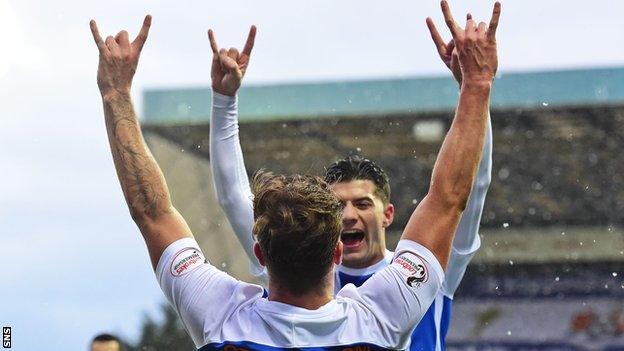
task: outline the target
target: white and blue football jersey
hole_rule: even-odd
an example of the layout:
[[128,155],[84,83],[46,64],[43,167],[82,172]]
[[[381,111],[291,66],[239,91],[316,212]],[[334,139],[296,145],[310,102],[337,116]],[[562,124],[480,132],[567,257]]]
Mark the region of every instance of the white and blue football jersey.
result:
[[402,240],[397,247],[397,253],[390,263],[358,287],[348,284],[337,293],[334,299],[317,309],[311,310],[263,298],[264,289],[260,286],[239,281],[211,265],[204,257],[196,241],[190,238],[184,238],[172,243],[163,253],[156,268],[156,276],[165,295],[179,315],[183,324],[199,350],[260,350],[265,351],[277,349],[330,350],[400,350],[408,348],[412,330],[425,313],[442,285],[444,273],[435,256],[426,248],[412,241]]
[[[253,220],[253,210],[252,195],[246,171],[238,133],[237,98],[222,95],[213,92],[213,109],[211,118],[210,141],[211,167],[217,198],[228,219],[250,262],[251,273],[262,281],[265,286],[268,281],[266,270],[257,260],[253,252],[254,239],[252,235]],[[410,350],[440,351],[445,349],[445,338],[450,323],[453,295],[460,283],[468,264],[480,246],[478,231],[486,195],[491,179],[492,151],[492,138],[491,121],[488,124],[482,157],[468,202],[457,229],[442,288],[412,335]],[[386,250],[385,259],[371,266],[361,269],[354,269],[340,265],[336,267],[335,287],[337,292],[349,283],[360,286],[376,273],[389,265],[394,254],[390,251]]]
[[[468,263],[480,245],[480,240],[476,239],[475,248],[464,253],[460,252],[454,248],[452,252],[441,289],[412,334],[409,349],[413,351],[436,351],[445,350],[445,339],[450,322],[454,292],[461,281]],[[336,274],[336,291],[349,284],[360,286],[377,272],[383,269],[392,262],[393,252],[386,250],[385,259],[372,266],[360,269],[355,269],[337,265]]]

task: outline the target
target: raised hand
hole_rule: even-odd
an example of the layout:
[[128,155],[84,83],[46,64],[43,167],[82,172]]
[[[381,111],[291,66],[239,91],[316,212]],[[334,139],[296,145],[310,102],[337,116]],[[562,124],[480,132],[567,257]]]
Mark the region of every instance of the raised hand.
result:
[[[482,21],[477,25],[470,15],[468,15],[465,29],[460,27],[453,18],[447,1],[443,0],[441,6],[445,21],[452,34],[452,46],[449,50],[449,44],[444,44],[443,40],[435,28],[431,19],[427,19],[427,23],[431,32],[432,37],[442,59],[450,56],[447,66],[452,70],[455,77],[461,82],[491,82],[496,74],[498,64],[496,39],[495,35],[501,11],[501,4],[496,1],[489,25]],[[458,62],[461,74],[458,79],[455,62]],[[453,60],[453,52],[457,53],[457,59]],[[450,50],[451,54],[447,55]]]
[[90,20],[90,26],[92,34],[99,51],[99,63],[97,77],[97,81],[102,97],[109,97],[116,94],[129,94],[131,87],[133,77],[136,71],[141,51],[147,38],[152,19],[149,14],[144,19],[142,27],[139,33],[133,41],[129,43],[128,32],[124,30],[120,31],[115,37],[109,35],[104,42],[100,34],[95,20]]
[[[439,33],[432,19],[429,16],[426,21],[429,30],[433,41],[438,51],[439,56],[443,62],[451,71],[454,77],[460,86],[462,82],[462,75],[458,56],[453,39],[451,39],[447,44]],[[471,14],[467,14],[467,20],[472,18]]]
[[219,49],[215,39],[213,30],[209,29],[208,34],[213,54],[212,66],[211,70],[212,88],[215,92],[225,95],[234,96],[241,85],[242,80],[248,67],[251,53],[254,45],[256,30],[256,26],[251,26],[248,37],[242,52],[240,52],[235,48],[231,48],[227,50],[223,48]]

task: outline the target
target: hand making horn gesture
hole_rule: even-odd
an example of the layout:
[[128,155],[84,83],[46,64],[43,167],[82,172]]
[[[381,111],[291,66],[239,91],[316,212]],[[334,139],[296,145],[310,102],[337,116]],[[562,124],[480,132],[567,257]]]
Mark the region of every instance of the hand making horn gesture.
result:
[[[455,48],[454,40],[452,38],[447,44],[439,33],[432,19],[429,16],[426,21],[429,30],[433,41],[440,57],[443,62],[449,69],[460,86],[462,82],[462,75],[457,52]],[[467,16],[467,20],[472,18],[470,12]]]
[[467,15],[466,29],[460,27],[453,18],[447,1],[442,0],[441,6],[445,21],[451,32],[453,38],[449,43],[445,43],[436,28],[431,18],[427,18],[427,23],[433,40],[438,50],[440,57],[453,73],[454,77],[461,85],[463,81],[476,82],[491,82],[496,73],[498,64],[496,39],[495,35],[501,11],[501,4],[496,1],[489,26],[485,22],[481,22],[477,25],[470,14]]
[[130,43],[127,31],[123,30],[118,33],[115,37],[109,35],[104,41],[100,35],[96,22],[93,20],[89,21],[92,34],[99,51],[99,63],[97,77],[98,86],[103,97],[109,97],[116,94],[129,94],[131,87],[133,77],[136,71],[141,51],[147,38],[152,19],[149,14],[144,19],[142,27],[136,38]]
[[212,87],[213,91],[225,95],[234,96],[240,87],[247,68],[249,64],[250,57],[254,44],[256,32],[256,26],[251,26],[248,37],[242,52],[240,52],[235,48],[231,48],[227,50],[223,48],[219,49],[215,39],[213,30],[209,29],[208,34],[213,54],[213,58],[211,71]]

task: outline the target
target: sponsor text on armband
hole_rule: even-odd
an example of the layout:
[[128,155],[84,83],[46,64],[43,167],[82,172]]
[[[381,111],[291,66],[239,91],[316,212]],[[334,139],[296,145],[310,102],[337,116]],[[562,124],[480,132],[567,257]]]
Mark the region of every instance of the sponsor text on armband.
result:
[[175,255],[171,265],[171,274],[174,276],[180,276],[188,272],[193,268],[202,264],[206,262],[206,261],[201,251],[195,248],[190,247],[181,250],[177,253]]
[[417,288],[423,283],[427,281],[429,276],[428,270],[424,260],[419,256],[410,252],[403,252],[395,258],[392,264],[394,266],[406,277],[406,282],[410,287]]

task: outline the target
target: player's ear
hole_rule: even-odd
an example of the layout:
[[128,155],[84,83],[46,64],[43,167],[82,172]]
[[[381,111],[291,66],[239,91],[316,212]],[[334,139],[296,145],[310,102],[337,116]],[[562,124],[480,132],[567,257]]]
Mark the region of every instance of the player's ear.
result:
[[342,241],[339,240],[337,245],[336,246],[334,254],[333,261],[335,264],[340,265],[342,262],[343,245]]
[[259,262],[262,266],[266,266],[264,257],[263,256],[259,243],[255,242],[254,245],[253,250],[254,248],[254,253]]
[[394,208],[393,204],[389,203],[390,204],[387,204],[384,210],[383,228],[384,227],[385,228],[389,227],[392,223],[394,218]]

